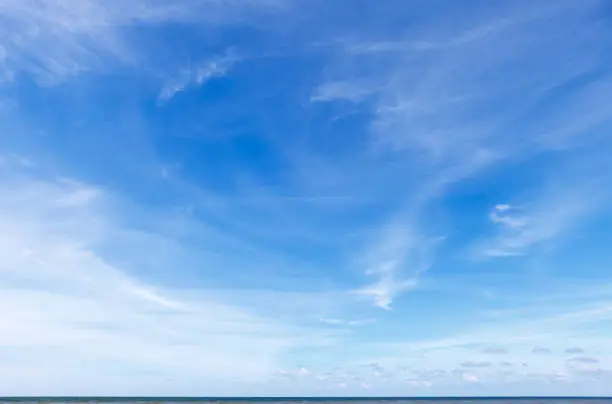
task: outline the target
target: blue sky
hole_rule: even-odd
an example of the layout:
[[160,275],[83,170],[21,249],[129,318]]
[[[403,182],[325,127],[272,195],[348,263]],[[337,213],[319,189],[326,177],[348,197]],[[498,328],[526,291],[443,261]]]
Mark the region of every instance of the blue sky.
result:
[[0,369],[0,394],[177,395],[540,395],[555,394],[612,395],[612,250],[612,158],[612,24],[612,11],[607,1],[528,1],[202,0],[0,0]]

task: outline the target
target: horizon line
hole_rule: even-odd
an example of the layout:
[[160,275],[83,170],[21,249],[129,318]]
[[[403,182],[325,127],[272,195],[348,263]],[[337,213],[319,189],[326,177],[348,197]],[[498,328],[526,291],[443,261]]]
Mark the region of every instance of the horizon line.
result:
[[62,400],[77,401],[89,400],[107,401],[109,402],[123,400],[146,401],[222,401],[226,402],[233,401],[296,401],[305,400],[309,401],[326,400],[339,400],[348,401],[371,400],[385,401],[404,400],[463,400],[467,399],[476,400],[497,400],[510,399],[519,400],[550,399],[591,400],[612,399],[612,396],[581,396],[575,395],[541,396],[535,395],[525,396],[521,395],[517,396],[507,395],[485,396],[472,396],[464,395],[442,396],[351,396],[266,396],[75,396],[36,395],[32,396],[0,396],[0,401],[22,401],[34,399],[39,400],[49,400],[53,401]]

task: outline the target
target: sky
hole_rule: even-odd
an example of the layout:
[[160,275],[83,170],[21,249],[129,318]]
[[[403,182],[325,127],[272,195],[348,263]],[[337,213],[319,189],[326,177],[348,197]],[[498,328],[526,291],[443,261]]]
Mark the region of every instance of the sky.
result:
[[401,396],[460,395],[612,395],[612,66],[612,5],[606,0],[483,1],[421,0],[0,0],[0,395]]

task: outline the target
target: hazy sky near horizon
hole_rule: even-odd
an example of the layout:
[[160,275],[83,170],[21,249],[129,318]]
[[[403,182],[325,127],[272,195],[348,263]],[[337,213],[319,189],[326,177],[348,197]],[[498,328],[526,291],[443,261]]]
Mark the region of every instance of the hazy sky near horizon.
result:
[[417,0],[0,0],[0,395],[436,395],[547,395],[551,394],[612,395],[612,32],[612,4],[604,0],[483,1]]

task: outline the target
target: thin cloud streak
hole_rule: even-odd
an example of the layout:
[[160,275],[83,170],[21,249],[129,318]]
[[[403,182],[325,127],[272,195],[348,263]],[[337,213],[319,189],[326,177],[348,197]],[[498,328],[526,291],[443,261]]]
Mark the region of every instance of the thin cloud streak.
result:
[[239,59],[234,55],[232,51],[228,51],[225,55],[205,62],[201,66],[183,70],[176,79],[172,80],[162,88],[158,98],[162,102],[166,102],[180,92],[185,91],[188,87],[195,86],[202,86],[208,81],[226,74]]

